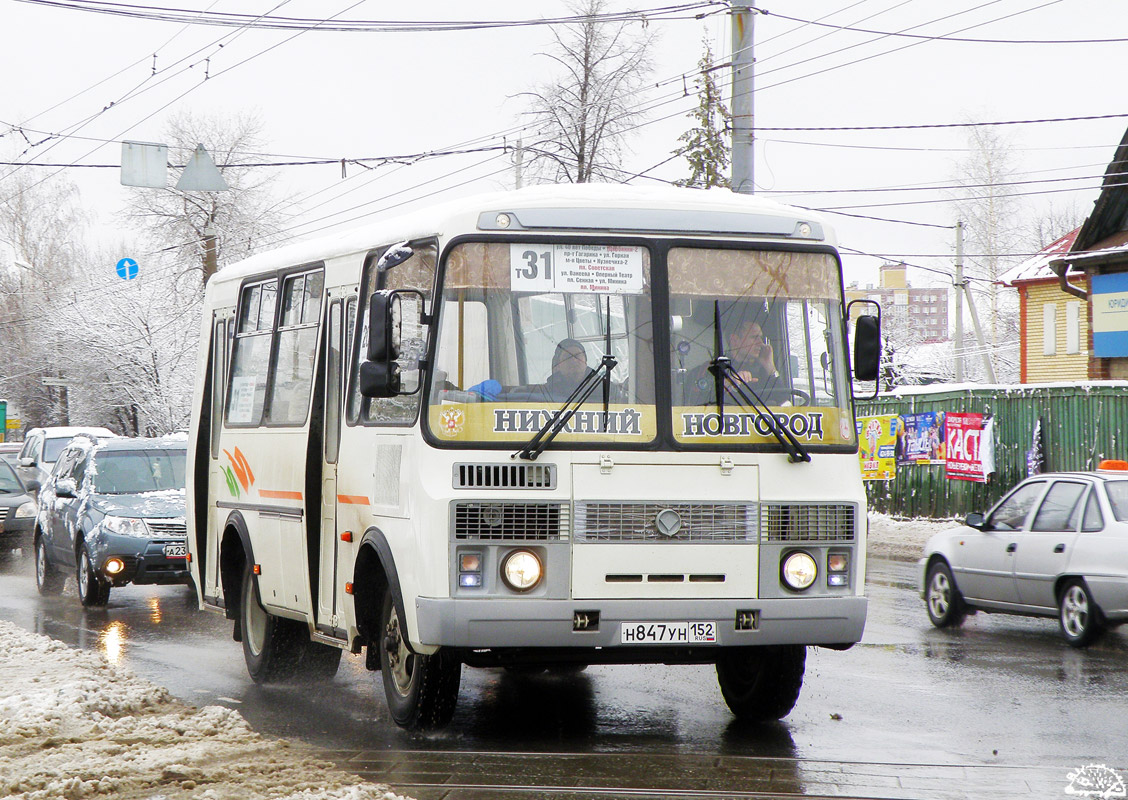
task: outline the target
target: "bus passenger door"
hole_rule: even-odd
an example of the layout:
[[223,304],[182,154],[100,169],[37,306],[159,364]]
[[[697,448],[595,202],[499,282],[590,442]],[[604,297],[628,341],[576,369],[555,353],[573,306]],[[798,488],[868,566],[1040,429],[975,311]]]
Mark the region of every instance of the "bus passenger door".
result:
[[342,629],[337,604],[339,572],[339,543],[337,533],[337,465],[341,426],[343,379],[342,361],[344,326],[342,300],[331,297],[328,312],[326,344],[325,398],[324,413],[319,572],[317,607],[317,624],[319,628]]

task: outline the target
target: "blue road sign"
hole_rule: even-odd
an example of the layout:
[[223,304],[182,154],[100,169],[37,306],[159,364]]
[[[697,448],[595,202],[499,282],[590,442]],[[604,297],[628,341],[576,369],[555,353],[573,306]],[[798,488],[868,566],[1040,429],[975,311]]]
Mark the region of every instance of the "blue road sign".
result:
[[128,258],[121,258],[116,265],[116,271],[119,277],[125,280],[130,280],[136,278],[138,274],[138,264],[135,260]]

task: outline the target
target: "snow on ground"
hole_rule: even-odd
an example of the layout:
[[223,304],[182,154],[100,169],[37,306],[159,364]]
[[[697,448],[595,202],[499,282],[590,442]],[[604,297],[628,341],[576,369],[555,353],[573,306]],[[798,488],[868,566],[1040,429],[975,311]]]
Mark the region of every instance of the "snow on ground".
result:
[[[316,758],[302,746],[256,735],[238,712],[219,706],[196,708],[174,699],[169,692],[107,662],[101,654],[73,649],[0,620],[0,796],[34,800],[108,797],[143,800],[344,800],[403,800],[385,786],[365,783]],[[897,520],[882,514],[870,514],[868,556],[916,562],[930,534],[958,524],[953,521]]]
[[881,557],[895,560],[916,562],[922,555],[924,545],[929,537],[937,532],[959,526],[961,522],[954,520],[942,520],[916,519],[898,520],[887,515],[870,512],[867,553],[868,557]]
[[315,757],[302,746],[258,736],[236,711],[217,706],[195,708],[174,699],[167,691],[107,662],[101,654],[76,650],[0,620],[0,796],[34,800],[110,797],[123,799],[172,800],[189,797],[204,800],[403,800],[386,786],[366,783]]

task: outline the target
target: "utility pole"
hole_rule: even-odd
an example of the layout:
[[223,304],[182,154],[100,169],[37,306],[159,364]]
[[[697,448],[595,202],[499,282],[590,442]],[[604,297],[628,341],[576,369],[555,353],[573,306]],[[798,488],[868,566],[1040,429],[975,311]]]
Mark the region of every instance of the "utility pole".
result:
[[218,271],[217,259],[216,238],[216,231],[214,225],[209,221],[204,230],[204,235],[202,241],[204,250],[203,257],[203,281],[206,285],[207,280]]
[[523,143],[521,138],[519,138],[514,153],[515,183],[515,188],[519,189],[523,187]]
[[754,194],[754,113],[753,109],[754,67],[753,45],[754,41],[754,15],[759,11],[751,6],[732,6],[732,105],[731,122],[732,188],[734,192]]
[[955,288],[955,347],[954,351],[955,359],[955,383],[962,383],[963,379],[963,289],[964,285],[963,238],[964,223],[960,219],[956,224],[956,255],[954,284]]

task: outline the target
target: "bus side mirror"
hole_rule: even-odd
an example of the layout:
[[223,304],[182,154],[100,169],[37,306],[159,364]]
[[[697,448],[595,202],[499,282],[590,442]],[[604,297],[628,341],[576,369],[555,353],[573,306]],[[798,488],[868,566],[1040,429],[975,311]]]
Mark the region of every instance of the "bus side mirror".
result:
[[859,381],[876,381],[878,377],[881,353],[880,336],[880,324],[879,317],[871,315],[860,315],[856,320],[853,341],[853,369],[855,379]]
[[358,388],[362,396],[372,398],[386,398],[395,396],[400,393],[401,383],[399,366],[394,363],[385,363],[373,361],[366,361],[360,364],[358,376]]
[[421,292],[414,290],[380,290],[372,294],[368,307],[366,359],[360,366],[358,374],[358,389],[364,397],[390,397],[402,394],[411,394],[419,390],[421,361],[426,345],[425,326],[430,322],[424,313],[425,299]]
[[393,361],[396,355],[393,341],[394,331],[402,323],[402,308],[396,293],[387,289],[372,293],[369,306],[368,344],[366,358],[371,362]]

